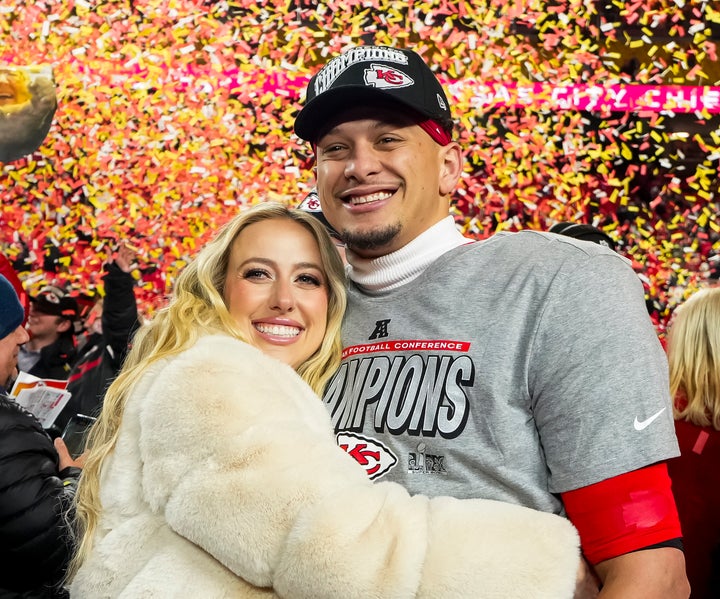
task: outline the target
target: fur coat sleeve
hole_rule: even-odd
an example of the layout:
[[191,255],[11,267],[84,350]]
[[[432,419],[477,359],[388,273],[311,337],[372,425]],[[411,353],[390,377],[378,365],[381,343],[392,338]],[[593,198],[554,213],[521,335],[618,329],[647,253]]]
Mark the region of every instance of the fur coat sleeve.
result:
[[561,517],[494,501],[411,496],[396,483],[371,483],[362,468],[335,443],[329,418],[321,401],[289,367],[236,340],[222,336],[203,337],[192,349],[160,365],[129,400],[142,402],[139,409],[143,496],[154,512],[162,514],[168,525],[245,580],[260,587],[273,587],[280,597],[313,598],[463,597],[560,599],[572,596],[579,559],[578,538],[573,526]]

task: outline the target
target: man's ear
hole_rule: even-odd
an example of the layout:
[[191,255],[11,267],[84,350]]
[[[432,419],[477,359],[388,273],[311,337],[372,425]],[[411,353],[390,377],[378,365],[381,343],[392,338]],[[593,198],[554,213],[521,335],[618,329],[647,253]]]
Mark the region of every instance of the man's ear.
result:
[[463,170],[464,158],[461,148],[457,142],[452,142],[446,146],[441,147],[440,154],[441,165],[440,166],[439,189],[440,194],[444,196],[448,195],[454,192],[457,187],[459,181]]
[[63,333],[69,330],[70,330],[73,325],[72,321],[69,320],[64,318],[61,318],[59,324],[58,322],[57,331],[59,333]]

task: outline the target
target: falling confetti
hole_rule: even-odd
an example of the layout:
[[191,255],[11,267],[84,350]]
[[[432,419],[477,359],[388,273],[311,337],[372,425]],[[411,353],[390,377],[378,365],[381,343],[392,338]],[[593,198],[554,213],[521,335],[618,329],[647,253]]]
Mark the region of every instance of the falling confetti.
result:
[[269,200],[296,203],[313,185],[311,150],[291,132],[307,80],[326,59],[357,43],[375,43],[414,48],[428,60],[449,91],[467,166],[453,204],[453,214],[465,234],[482,239],[499,230],[546,229],[558,221],[586,222],[604,229],[633,264],[644,285],[649,310],[661,334],[674,307],[688,292],[720,274],[720,62],[720,12],[713,3],[673,0],[521,2],[446,0],[404,3],[375,0],[368,2],[134,0],[4,0],[0,12],[0,65],[49,64],[55,73],[59,105],[49,134],[38,152],[0,167],[0,250],[12,261],[30,291],[49,278],[70,284],[78,293],[102,293],[101,267],[118,243],[127,240],[139,249],[138,296],[146,314],[163,304],[178,271],[204,242],[243,206]]

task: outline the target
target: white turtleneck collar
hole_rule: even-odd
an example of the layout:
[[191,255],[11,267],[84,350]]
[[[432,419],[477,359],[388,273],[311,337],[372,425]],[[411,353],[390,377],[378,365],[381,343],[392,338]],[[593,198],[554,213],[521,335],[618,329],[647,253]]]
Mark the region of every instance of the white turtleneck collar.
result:
[[394,289],[408,283],[416,278],[441,255],[454,248],[468,243],[473,240],[464,237],[458,229],[451,215],[431,227],[409,243],[395,252],[372,259],[362,258],[351,250],[346,250],[349,278],[369,293],[377,294]]

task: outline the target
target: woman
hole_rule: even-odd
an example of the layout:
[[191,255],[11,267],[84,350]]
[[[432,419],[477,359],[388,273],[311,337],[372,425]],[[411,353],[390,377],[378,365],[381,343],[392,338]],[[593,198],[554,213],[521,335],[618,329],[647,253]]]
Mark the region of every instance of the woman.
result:
[[411,497],[398,484],[370,482],[361,467],[335,444],[328,414],[317,396],[339,363],[341,343],[339,333],[345,304],[343,264],[321,223],[304,212],[264,203],[235,217],[178,277],[171,304],[138,332],[123,370],[106,395],[103,411],[90,436],[88,457],[78,493],[78,512],[83,533],[70,593],[75,597],[291,597],[295,598],[446,597],[571,597],[579,560],[577,534],[568,522],[559,517],[492,501]]
[[683,533],[688,578],[691,586],[693,599],[720,598],[720,483],[717,476],[720,471],[720,287],[698,291],[676,310],[668,335],[668,352],[671,391],[674,398],[675,427],[682,456],[668,462]]

